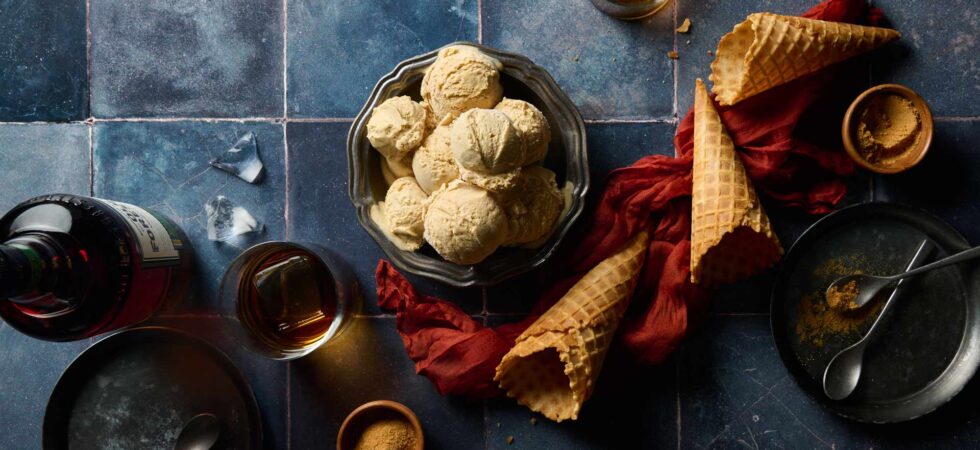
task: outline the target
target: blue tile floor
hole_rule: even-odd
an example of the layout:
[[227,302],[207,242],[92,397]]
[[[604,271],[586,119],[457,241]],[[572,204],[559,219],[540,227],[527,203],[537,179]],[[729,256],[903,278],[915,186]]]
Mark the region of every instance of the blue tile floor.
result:
[[[198,1],[16,0],[0,3],[0,123],[0,211],[31,196],[58,191],[102,196],[151,207],[180,223],[197,250],[196,288],[184,304],[168,306],[152,323],[180,328],[211,340],[234,360],[251,383],[262,410],[267,449],[331,448],[342,418],[360,403],[385,397],[404,402],[420,414],[430,449],[651,448],[980,448],[980,414],[973,405],[980,387],[976,381],[951,405],[920,421],[889,427],[854,424],[825,411],[795,385],[772,346],[767,313],[772,274],[764,274],[718,292],[709,317],[670,360],[655,368],[631,368],[613,351],[605,374],[578,422],[555,424],[507,400],[480,402],[440,396],[406,357],[392,317],[375,306],[373,271],[382,252],[359,225],[347,198],[345,140],[352,120],[376,80],[403,59],[457,40],[471,40],[524,54],[549,70],[578,106],[587,122],[594,204],[606,172],[650,153],[670,154],[677,121],[690,107],[695,77],[706,77],[717,39],[750,12],[765,10],[796,15],[814,4],[814,0],[731,1],[677,0],[659,14],[638,22],[620,22],[599,14],[587,0],[382,0],[370,1],[258,0]],[[872,0],[905,37],[864,61],[868,83],[902,82],[921,92],[937,116],[933,151],[920,166],[900,176],[854,176],[845,203],[882,200],[918,205],[949,221],[973,243],[980,242],[980,183],[971,171],[979,165],[980,115],[975,99],[980,83],[975,60],[980,5],[970,0],[951,1],[943,8],[915,0]],[[363,286],[365,306],[349,333],[309,357],[288,364],[263,359],[245,350],[233,311],[215,295],[222,272],[232,258],[251,243],[276,239],[311,240],[346,254]],[[0,322],[0,424],[0,449],[37,449],[44,406],[60,371],[93,340],[59,344],[32,340]],[[460,290],[412,277],[420,291],[452,299],[477,319],[494,325],[518,319],[534,302],[542,274],[532,273],[495,287]],[[244,206],[265,225],[265,232],[247,240],[218,245],[207,240],[203,203],[218,193]],[[208,166],[208,162],[246,132],[254,132],[268,173],[260,185],[250,185]],[[772,207],[768,210],[779,235],[787,246],[816,218]],[[687,17],[694,23],[688,35],[672,31]]]

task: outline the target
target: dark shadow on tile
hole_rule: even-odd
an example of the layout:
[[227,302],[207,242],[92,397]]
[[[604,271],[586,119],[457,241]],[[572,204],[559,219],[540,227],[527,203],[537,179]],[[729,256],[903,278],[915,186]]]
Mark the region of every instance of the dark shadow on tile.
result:
[[[604,365],[595,392],[584,404],[578,420],[556,423],[508,398],[493,399],[487,402],[487,449],[541,449],[546,448],[579,449],[677,448],[676,364],[672,358],[657,367],[639,367],[628,361],[626,355],[613,347]],[[489,320],[493,326],[507,322],[505,318],[493,317]],[[507,443],[508,437],[514,437],[513,445]]]
[[[220,280],[229,263],[244,249],[259,242],[284,238],[285,156],[281,125],[265,123],[211,123],[187,122],[146,123],[114,122],[97,124],[94,137],[95,196],[126,202],[153,209],[175,221],[188,236],[196,253],[196,288],[183,304],[167,306],[163,312],[233,312],[233,305],[223,303],[216,297]],[[216,195],[223,195],[250,212],[252,216],[266,225],[263,233],[245,235],[233,241],[218,243],[207,239],[207,219],[203,204]],[[234,176],[209,166],[210,159],[223,153],[248,131],[255,133],[261,158],[265,164],[266,176],[259,185],[249,184]]]
[[4,32],[0,44],[0,121],[58,121],[81,120],[88,116],[88,84],[87,80],[85,2],[77,0],[32,0],[5,2],[0,6],[0,29]]
[[549,71],[587,119],[630,118],[660,118],[673,116],[674,110],[674,61],[666,55],[673,49],[673,19],[671,6],[646,19],[630,22],[618,20],[603,14],[587,1],[570,2],[559,0],[487,0],[483,2],[484,42],[491,46],[525,55]]
[[182,316],[180,317],[156,317],[146,325],[163,326],[188,332],[207,341],[222,350],[236,365],[248,381],[257,401],[263,421],[264,448],[287,449],[287,363],[264,358],[244,347],[245,338],[243,330],[237,320],[217,316],[199,317]]
[[29,125],[0,125],[0,166],[3,170],[3,175],[0,179],[0,214],[4,213],[20,202],[36,196],[54,193],[89,194],[89,157],[88,126],[81,124],[33,124]]
[[7,325],[0,328],[0,379],[5,380],[0,387],[0,422],[6,425],[0,429],[0,447],[7,449],[21,449],[36,448],[40,447],[43,418],[49,397],[62,372],[77,355],[91,344],[93,340],[85,340],[67,343],[57,343],[38,340],[22,334]]
[[282,116],[283,108],[283,41],[282,0],[236,0],[221,2],[194,2],[93,0],[91,6],[92,54],[92,110],[95,117],[258,117]]
[[[289,143],[289,239],[311,241],[327,246],[344,256],[353,268],[365,292],[364,313],[373,315],[380,312],[377,305],[375,272],[379,259],[385,258],[382,250],[361,226],[348,196],[347,181],[347,160],[345,146],[349,123],[290,123],[287,130]],[[456,289],[435,281],[413,276],[407,276],[420,293],[437,296],[455,302],[470,314],[482,312],[484,291],[480,288]]]
[[360,318],[334,342],[302,359],[291,363],[291,388],[292,448],[301,449],[331,447],[335,441],[339,427],[345,417],[356,407],[368,401],[386,399],[401,402],[413,410],[421,421],[425,434],[426,449],[483,449],[484,437],[482,432],[484,424],[482,403],[439,395],[428,379],[415,373],[414,365],[406,354],[392,318]]
[[873,67],[873,79],[875,83],[897,83],[906,85],[917,91],[928,103],[934,115],[944,116],[977,116],[980,112],[975,100],[980,94],[980,67],[976,65],[977,37],[980,32],[980,15],[975,0],[957,0],[944,2],[942,8],[933,8],[931,4],[909,0],[873,0],[874,5],[884,11],[885,19],[882,25],[894,28],[902,33],[902,39],[895,44],[887,46],[875,59]]
[[289,115],[293,117],[353,117],[360,110],[377,80],[404,59],[433,50],[454,41],[477,41],[477,0],[386,0],[367,2],[352,0],[337,0],[326,2],[315,0],[294,0],[289,2],[288,97]]
[[[589,220],[601,197],[608,173],[614,169],[631,165],[641,157],[652,154],[674,155],[673,141],[674,124],[644,123],[642,124],[587,124],[587,131],[591,185],[588,195],[585,211],[568,238],[563,241],[562,250],[567,252],[573,248],[577,236],[581,236],[586,230]],[[555,263],[560,261],[562,253],[560,253],[541,269],[504,282],[499,285],[488,288],[488,311],[496,313],[522,313],[530,310],[544,290],[554,281],[551,277]]]
[[980,137],[980,120],[935,122],[934,136],[930,151],[919,165],[902,174],[876,177],[876,194],[878,200],[905,203],[927,210],[947,221],[973,243],[980,243],[980,180],[974,171],[980,164],[980,155],[976,150],[976,143]]

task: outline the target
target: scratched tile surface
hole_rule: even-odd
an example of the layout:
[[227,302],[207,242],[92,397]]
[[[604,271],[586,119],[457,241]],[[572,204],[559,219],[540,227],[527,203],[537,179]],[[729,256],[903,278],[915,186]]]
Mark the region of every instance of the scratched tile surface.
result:
[[477,37],[477,0],[378,0],[367,2],[356,0],[294,0],[289,2],[288,97],[290,117],[354,117],[364,104],[371,89],[379,78],[393,69],[398,62],[455,41],[475,41]]
[[0,30],[4,30],[0,48],[0,121],[57,121],[80,120],[88,116],[87,95],[85,2],[81,0],[11,0],[0,2]]
[[[95,195],[144,205],[176,220],[196,250],[196,287],[184,304],[171,305],[150,323],[180,328],[206,338],[228,353],[251,383],[262,411],[267,449],[331,448],[342,418],[359,403],[386,397],[412,406],[424,424],[428,449],[546,448],[977,448],[980,444],[980,413],[974,405],[980,383],[974,382],[946,408],[912,423],[884,427],[851,423],[823,409],[798,387],[781,363],[769,333],[768,298],[774,275],[766,273],[718,292],[706,321],[693,329],[680,350],[659,368],[636,370],[613,350],[596,392],[576,422],[552,423],[509,400],[472,401],[440,396],[406,356],[392,316],[376,307],[374,269],[383,252],[360,227],[347,197],[345,142],[351,122],[376,80],[403,59],[458,40],[469,40],[524,54],[550,71],[587,119],[592,185],[588,204],[594,206],[607,173],[648,154],[671,154],[676,121],[691,105],[695,77],[707,78],[717,40],[752,11],[801,14],[816,0],[677,0],[663,12],[639,22],[620,22],[601,15],[587,1],[533,0],[355,0],[89,1],[72,0],[8,0],[0,4],[0,122],[42,122],[34,125],[0,123],[0,211],[31,196],[58,191]],[[980,115],[974,102],[980,81],[974,61],[980,5],[971,0],[954,0],[942,6],[908,0],[872,0],[904,38],[852,66],[863,84],[899,81],[921,92],[937,117],[933,151],[920,166],[902,175],[873,177],[863,172],[848,180],[847,204],[877,199],[912,204],[941,216],[975,243],[980,241],[975,142],[980,141]],[[228,263],[246,246],[271,239],[311,240],[336,249],[350,261],[362,286],[365,305],[354,326],[338,340],[302,360],[285,364],[261,358],[245,349],[230,303],[217,298],[218,283]],[[57,344],[30,339],[0,322],[0,410],[0,436],[0,449],[37,449],[45,404],[59,373],[91,341]],[[460,290],[410,276],[420,292],[452,300],[479,321],[496,325],[521,318],[550,279],[543,270],[493,288]],[[266,224],[265,232],[225,245],[207,241],[203,204],[217,193],[229,197]],[[267,174],[262,184],[251,185],[207,165],[247,131],[255,131]],[[772,206],[764,200],[778,236],[787,247],[817,218]],[[688,35],[672,32],[685,17],[694,23]]]
[[259,117],[281,116],[283,99],[283,42],[281,0],[230,0],[215,2],[157,0],[149,1],[93,0],[91,5],[92,53],[92,112],[95,117]]

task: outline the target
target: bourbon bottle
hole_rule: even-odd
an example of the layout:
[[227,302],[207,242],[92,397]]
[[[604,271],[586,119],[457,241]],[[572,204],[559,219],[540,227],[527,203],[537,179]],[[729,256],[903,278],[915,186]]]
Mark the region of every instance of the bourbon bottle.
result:
[[168,219],[151,211],[130,204],[74,195],[57,194],[37,197],[19,204],[0,219],[0,316],[11,326],[28,335],[45,340],[64,341],[81,339],[138,323],[147,319],[166,301],[176,301],[186,293],[193,256],[182,231]]

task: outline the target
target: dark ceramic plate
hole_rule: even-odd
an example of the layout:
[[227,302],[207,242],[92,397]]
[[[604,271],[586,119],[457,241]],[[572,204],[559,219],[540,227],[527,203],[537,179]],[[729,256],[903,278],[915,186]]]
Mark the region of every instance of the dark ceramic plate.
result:
[[837,277],[857,272],[882,275],[903,272],[923,239],[931,241],[937,247],[927,262],[970,248],[968,242],[955,230],[931,214],[908,207],[884,203],[867,203],[842,209],[818,221],[797,240],[782,261],[771,299],[771,323],[774,340],[783,361],[803,389],[829,409],[842,416],[858,421],[880,423],[907,421],[935,410],[958,394],[974,374],[980,361],[980,265],[968,263],[936,270],[908,281],[881,325],[881,330],[868,346],[861,380],[853,394],[843,401],[832,401],[824,395],[822,385],[823,370],[835,354],[861,337],[874,318],[875,305],[864,315],[858,314],[848,319],[849,329],[832,333],[814,332],[824,327],[807,327],[805,317],[819,317],[825,301],[822,292]]
[[213,449],[260,449],[262,444],[262,427],[258,408],[250,387],[229,358],[205,341],[178,331],[157,327],[147,327],[123,331],[103,339],[79,355],[64,372],[53,391],[46,408],[42,436],[43,449],[172,448],[184,424],[195,415],[206,412],[215,414],[221,423],[221,434]]
[[381,78],[354,122],[348,136],[349,195],[356,209],[360,223],[381,247],[397,268],[415,274],[432,278],[454,286],[491,285],[538,267],[551,256],[584,208],[584,198],[589,186],[585,125],[577,109],[548,73],[525,57],[468,42],[459,42],[449,45],[470,45],[501,61],[504,67],[500,80],[506,97],[528,101],[544,112],[552,131],[552,139],[544,166],[556,173],[559,189],[567,182],[572,185],[571,206],[549,240],[538,249],[501,248],[482,262],[472,266],[455,264],[442,259],[428,244],[418,252],[402,251],[389,241],[369,216],[370,206],[383,199],[387,189],[380,168],[380,156],[371,146],[366,136],[366,124],[374,107],[391,97],[407,95],[420,102],[420,85],[426,69],[436,60],[438,50],[414,57],[401,63],[390,73]]

